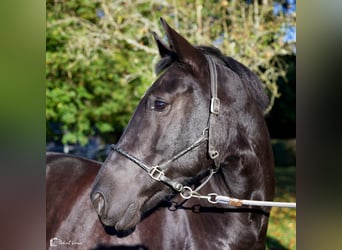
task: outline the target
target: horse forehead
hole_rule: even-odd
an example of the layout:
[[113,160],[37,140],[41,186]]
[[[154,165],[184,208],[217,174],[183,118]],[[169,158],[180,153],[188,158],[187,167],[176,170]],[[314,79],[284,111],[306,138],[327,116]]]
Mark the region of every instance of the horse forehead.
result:
[[159,78],[157,80],[151,87],[151,91],[154,93],[159,92],[165,92],[170,93],[174,92],[176,93],[180,91],[181,92],[198,87],[199,86],[195,83],[199,80],[191,73],[186,70],[182,70],[175,68],[177,69],[171,69],[166,72]]

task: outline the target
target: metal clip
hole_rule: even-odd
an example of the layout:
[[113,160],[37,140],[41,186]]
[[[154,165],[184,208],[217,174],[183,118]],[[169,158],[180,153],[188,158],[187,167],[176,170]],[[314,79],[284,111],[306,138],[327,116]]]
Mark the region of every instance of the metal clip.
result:
[[216,97],[212,97],[211,100],[210,108],[210,112],[216,115],[220,114],[219,113],[220,105],[220,99]]
[[211,193],[209,194],[208,195],[208,199],[207,197],[208,202],[215,204],[218,203],[224,204],[228,204],[230,201],[230,197],[226,196],[222,196],[218,195],[215,193]]
[[183,199],[190,199],[193,195],[193,191],[190,187],[186,186],[185,187],[184,185],[183,190],[181,190],[180,194]]
[[228,204],[230,202],[230,198],[227,196],[222,196],[218,195],[216,198],[216,202],[219,203],[224,204]]
[[215,193],[210,193],[209,195],[208,193],[207,199],[209,203],[216,204],[217,202],[216,197],[217,199],[217,194]]
[[154,166],[150,169],[148,173],[151,178],[157,181],[160,181],[160,179],[163,175],[164,177],[164,172],[161,170],[160,170],[158,165]]

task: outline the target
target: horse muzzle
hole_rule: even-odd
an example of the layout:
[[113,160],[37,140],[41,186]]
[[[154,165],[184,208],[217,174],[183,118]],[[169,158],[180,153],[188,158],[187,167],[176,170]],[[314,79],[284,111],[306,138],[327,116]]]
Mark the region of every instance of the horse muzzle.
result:
[[104,195],[100,191],[96,191],[91,194],[91,200],[96,211],[102,223],[107,226],[114,227],[116,231],[124,231],[129,230],[136,226],[140,222],[141,216],[140,210],[140,206],[138,202],[132,202],[126,207],[122,205],[122,206],[110,209],[108,206],[108,203]]

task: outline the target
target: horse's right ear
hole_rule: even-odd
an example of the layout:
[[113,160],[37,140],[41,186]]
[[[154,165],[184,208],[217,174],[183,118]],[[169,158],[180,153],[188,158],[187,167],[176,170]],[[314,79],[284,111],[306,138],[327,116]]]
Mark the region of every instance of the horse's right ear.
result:
[[203,68],[207,66],[207,61],[205,57],[200,50],[196,48],[192,45],[182,36],[172,28],[169,25],[163,18],[160,18],[161,23],[166,34],[170,45],[168,48],[173,52],[174,52],[178,60],[191,66],[194,71],[202,73],[203,72]]
[[170,48],[167,44],[162,41],[156,33],[152,31],[153,32],[151,32],[157,44],[159,52],[160,57],[163,58],[167,56],[169,56],[175,53],[173,52],[172,52]]

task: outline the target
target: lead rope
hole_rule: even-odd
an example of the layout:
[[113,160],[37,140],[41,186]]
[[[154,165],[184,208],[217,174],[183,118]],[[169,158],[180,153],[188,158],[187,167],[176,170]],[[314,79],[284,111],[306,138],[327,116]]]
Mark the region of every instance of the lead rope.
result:
[[264,201],[248,200],[233,198],[232,197],[219,195],[215,193],[211,193],[207,195],[201,195],[196,191],[197,189],[194,191],[189,187],[185,186],[183,191],[183,192],[179,194],[185,199],[196,198],[201,199],[205,199],[210,203],[214,204],[219,203],[237,207],[241,207],[243,205],[259,206],[274,207],[279,207],[296,208],[296,203],[294,202],[282,202]]

